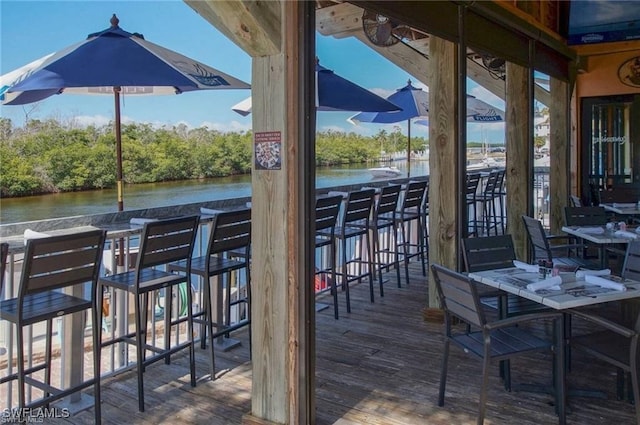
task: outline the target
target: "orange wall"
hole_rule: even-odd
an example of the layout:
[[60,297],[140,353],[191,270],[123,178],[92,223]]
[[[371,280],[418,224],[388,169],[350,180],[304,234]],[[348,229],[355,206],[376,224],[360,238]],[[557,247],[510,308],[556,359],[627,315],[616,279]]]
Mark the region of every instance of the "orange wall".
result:
[[[577,76],[576,87],[576,93],[578,97],[604,96],[625,94],[640,93],[640,87],[633,87],[623,84],[618,77],[619,69],[625,62],[632,58],[640,56],[640,44],[639,49],[634,51],[629,51],[617,53],[596,55],[587,57],[586,73],[581,71]],[[628,71],[628,68],[624,68],[624,72]]]

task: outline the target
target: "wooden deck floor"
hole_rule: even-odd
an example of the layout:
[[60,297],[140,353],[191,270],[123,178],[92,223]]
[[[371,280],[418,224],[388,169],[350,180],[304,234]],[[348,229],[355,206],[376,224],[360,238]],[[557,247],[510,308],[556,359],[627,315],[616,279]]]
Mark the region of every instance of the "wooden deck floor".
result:
[[[341,294],[341,318],[336,321],[330,308],[317,314],[317,345],[316,394],[317,424],[451,425],[449,424],[475,424],[479,388],[480,362],[452,346],[445,407],[436,406],[442,346],[442,325],[424,322],[422,312],[427,302],[427,283],[416,266],[411,284],[398,289],[393,281],[386,284],[384,300],[377,296],[374,304],[369,303],[367,284],[354,285],[352,292],[352,314],[346,314],[343,294]],[[217,356],[219,374],[214,382],[208,378],[208,364],[202,350],[197,348],[197,373],[202,377],[195,388],[189,386],[186,356],[179,357],[169,366],[159,363],[150,366],[145,373],[146,412],[138,413],[135,374],[130,372],[103,381],[103,423],[108,424],[240,424],[242,415],[250,411],[251,366],[246,331],[234,334],[243,341],[242,346]],[[574,354],[573,366],[569,379],[571,387],[591,386],[607,392],[609,399],[571,398],[568,424],[634,424],[634,408],[631,403],[615,400],[615,370]],[[486,424],[540,425],[557,423],[551,395],[527,392],[505,392],[499,378],[496,364],[490,378]],[[551,357],[538,355],[512,362],[513,383],[551,383]],[[58,423],[86,424],[92,422],[93,408]]]

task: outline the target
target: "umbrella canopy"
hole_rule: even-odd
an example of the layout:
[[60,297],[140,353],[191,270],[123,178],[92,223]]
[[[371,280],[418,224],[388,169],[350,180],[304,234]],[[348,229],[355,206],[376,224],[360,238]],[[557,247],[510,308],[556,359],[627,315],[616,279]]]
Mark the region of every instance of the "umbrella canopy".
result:
[[[336,74],[332,71],[317,64],[316,67],[316,107],[318,111],[398,111],[401,109],[397,105],[387,100]],[[250,97],[233,106],[232,110],[244,116],[251,114],[252,102]]]
[[[403,110],[392,112],[371,112],[363,111],[349,118],[348,121],[353,123],[366,122],[385,124],[396,123],[402,121],[407,121],[408,129],[407,165],[408,175],[410,175],[411,133],[411,119],[419,117],[426,121],[428,117],[429,105],[429,97],[427,92],[412,85],[410,79],[406,86],[399,89],[386,99],[399,106]],[[470,95],[467,95],[467,121],[474,122],[489,122],[504,121],[504,112]]]
[[120,119],[120,94],[143,95],[177,94],[198,90],[223,89],[249,89],[250,85],[204,64],[145,40],[141,34],[127,32],[118,27],[119,20],[114,14],[111,20],[111,27],[103,31],[89,35],[85,40],[42,58],[0,77],[0,100],[7,105],[19,105],[39,101],[55,94],[113,94],[115,101],[115,121],[117,168],[118,210],[123,210],[122,187],[122,169]]

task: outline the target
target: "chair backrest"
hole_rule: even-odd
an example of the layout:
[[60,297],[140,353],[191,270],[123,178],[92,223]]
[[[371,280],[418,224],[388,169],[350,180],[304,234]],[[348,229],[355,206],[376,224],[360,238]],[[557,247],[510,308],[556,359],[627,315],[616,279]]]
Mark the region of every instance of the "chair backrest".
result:
[[344,213],[342,219],[342,223],[343,227],[347,226],[368,227],[374,201],[375,193],[375,189],[363,189],[349,192]]
[[475,199],[476,194],[479,183],[481,179],[481,173],[468,173],[466,177],[466,187],[465,192],[468,200]]
[[496,196],[500,190],[500,171],[496,170],[492,170],[489,174],[483,189],[483,195],[488,196]]
[[533,248],[533,260],[552,260],[552,254],[546,234],[540,220],[524,215],[522,217],[531,247]]
[[625,257],[621,273],[622,277],[626,278],[640,281],[640,240],[635,240],[628,243],[625,255]]
[[342,196],[321,196],[316,199],[315,214],[315,230],[317,231],[330,229],[332,234],[337,224],[337,221],[341,205],[343,200]]
[[465,238],[461,240],[465,268],[467,272],[475,272],[495,269],[512,267],[516,257],[513,239],[510,234],[493,236]]
[[106,231],[97,229],[89,231],[27,240],[19,290],[19,305],[25,296],[37,293],[91,282],[94,291],[101,263],[106,235]]
[[387,215],[391,218],[394,216],[397,209],[400,198],[401,189],[401,185],[394,184],[383,187],[375,203],[374,218],[376,218]]
[[248,253],[251,242],[251,208],[242,208],[244,209],[223,212],[219,214],[214,218],[209,235],[207,256],[222,254],[231,251],[244,251],[248,259]]
[[9,247],[8,243],[0,243],[0,294],[2,294],[5,278],[5,274],[8,255]]
[[570,195],[570,206],[573,207],[583,207],[582,201],[581,198],[576,195]]
[[465,322],[479,327],[483,327],[486,321],[479,299],[476,287],[478,284],[467,276],[449,269],[437,264],[431,265],[437,290],[441,305],[446,315],[452,315],[457,317]]
[[608,222],[606,212],[603,207],[595,206],[586,206],[582,207],[564,207],[565,224],[568,226],[593,226],[604,225]]
[[[640,240],[633,240],[627,244],[627,248],[621,273],[622,277],[633,280],[640,281]],[[636,332],[640,332],[640,310],[636,310],[635,323],[632,323]],[[637,304],[632,308],[638,309]]]
[[197,215],[159,220],[145,223],[141,235],[139,252],[136,264],[136,269],[139,277],[144,269],[184,260],[190,261],[193,250],[195,238],[198,228],[199,217]]
[[412,181],[407,184],[405,191],[401,209],[405,211],[409,209],[413,209],[418,212],[422,207],[427,188],[427,181]]

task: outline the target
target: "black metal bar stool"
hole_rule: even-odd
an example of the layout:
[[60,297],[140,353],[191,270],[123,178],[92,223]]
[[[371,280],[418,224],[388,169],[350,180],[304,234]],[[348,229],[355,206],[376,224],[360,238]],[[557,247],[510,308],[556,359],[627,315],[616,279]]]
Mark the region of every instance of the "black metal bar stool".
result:
[[[96,230],[28,240],[22,270],[17,297],[0,301],[0,318],[14,323],[17,328],[17,373],[3,378],[3,383],[17,378],[19,407],[33,409],[42,407],[78,391],[93,386],[95,422],[101,424],[100,365],[101,312],[101,298],[97,300],[97,282],[105,240],[106,231]],[[92,314],[93,364],[94,371],[92,379],[84,379],[65,388],[57,388],[51,383],[53,323],[54,319],[74,313],[85,312],[89,310]],[[25,369],[25,351],[27,342],[24,336],[24,327],[35,324],[46,321],[45,350],[44,362]],[[26,384],[43,392],[43,397],[30,403],[26,403]],[[45,371],[42,381],[33,374],[40,371]],[[87,293],[86,285],[88,285],[89,296],[78,296],[78,293]]]
[[[211,372],[211,380],[215,379],[215,367],[214,340],[219,337],[228,337],[231,332],[248,325],[250,333],[251,320],[250,311],[251,284],[250,271],[251,215],[251,208],[245,208],[238,210],[221,212],[214,217],[210,230],[206,254],[192,259],[190,266],[188,261],[184,259],[173,263],[169,265],[169,270],[187,272],[201,277],[204,282],[202,310],[194,315],[194,322],[202,325],[203,329],[201,340],[201,348],[206,348],[207,337],[211,346],[209,351]],[[210,280],[215,277],[222,278],[217,284],[225,290],[223,311],[215,319],[212,303],[212,284]],[[235,271],[245,269],[246,284],[244,291],[237,287],[234,295],[231,290],[232,286],[230,274]],[[245,306],[244,313],[236,322],[231,322],[231,310],[232,306]]]
[[[400,208],[397,213],[396,224],[400,232],[400,248],[398,250],[402,256],[404,264],[406,281],[409,283],[409,275],[408,264],[411,258],[418,257],[421,262],[423,276],[426,276],[426,254],[423,224],[424,220],[422,215],[424,198],[427,190],[427,181],[413,181],[408,183],[403,195]],[[412,242],[412,237],[415,233],[415,242]]]
[[[335,319],[339,319],[336,283],[336,256],[337,252],[335,236],[335,231],[340,210],[343,199],[343,196],[323,196],[316,199],[315,216],[315,240],[316,258],[315,273],[316,281],[323,282],[329,279],[330,290],[333,297]],[[322,255],[322,250],[328,248],[329,255]]]
[[[185,261],[186,271],[190,269],[192,254],[199,221],[199,216],[187,216],[144,223],[135,269],[120,273],[99,278],[100,294],[105,287],[132,294],[135,298],[135,331],[120,335],[108,341],[102,341],[102,347],[122,342],[135,345],[137,358],[136,368],[138,377],[138,396],[139,410],[144,412],[144,395],[143,374],[147,366],[160,360],[164,360],[166,364],[170,364],[170,356],[186,348],[189,352],[189,359],[191,386],[196,386],[195,366],[195,355],[193,347],[193,334],[191,277],[190,273],[176,273],[166,268],[171,262]],[[155,300],[161,290],[164,291],[164,347],[155,341],[147,342],[149,332],[148,325],[149,295]],[[178,289],[180,285],[186,285],[187,304],[186,309],[186,316],[173,317],[172,310],[173,289]],[[182,342],[177,341],[171,348],[171,329],[185,322],[187,323],[186,341]],[[154,353],[147,358],[147,351]],[[156,333],[153,328],[150,333]]]
[[[341,267],[341,284],[346,293],[347,312],[351,312],[349,287],[350,282],[359,281],[364,278],[368,278],[370,289],[370,300],[374,303],[373,278],[373,260],[371,256],[371,244],[369,232],[371,215],[375,194],[375,189],[365,189],[363,190],[349,192],[346,202],[344,213],[340,221],[340,225],[336,227],[335,236],[341,243],[342,262]],[[355,239],[354,245],[357,249],[359,244],[359,251],[347,249],[347,241]],[[348,251],[354,252],[352,256],[348,258]]]
[[400,272],[398,244],[397,210],[399,205],[400,195],[402,189],[401,185],[397,185],[393,184],[382,188],[374,205],[373,216],[370,225],[371,230],[373,234],[373,251],[372,256],[379,283],[380,297],[384,296],[382,272],[387,271],[394,267],[396,271],[398,286],[400,286]]

